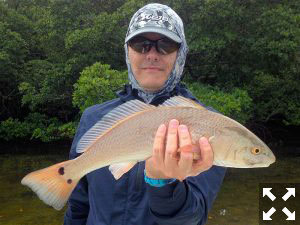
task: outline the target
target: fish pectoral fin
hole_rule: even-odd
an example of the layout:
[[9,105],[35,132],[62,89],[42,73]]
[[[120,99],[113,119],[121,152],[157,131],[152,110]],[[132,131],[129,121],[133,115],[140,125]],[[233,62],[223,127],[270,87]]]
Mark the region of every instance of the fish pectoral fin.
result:
[[110,165],[109,168],[110,171],[116,180],[118,180],[121,176],[127,172],[132,168],[134,167],[137,162],[138,161],[131,161],[133,162],[129,162],[114,164]]
[[114,127],[118,124],[139,113],[146,112],[144,111],[155,109],[156,107],[152,105],[143,102],[139,100],[132,100],[125,103],[113,109],[108,113],[103,116],[100,121],[96,122],[80,139],[76,147],[76,152],[81,153],[85,152],[91,146],[103,135]]

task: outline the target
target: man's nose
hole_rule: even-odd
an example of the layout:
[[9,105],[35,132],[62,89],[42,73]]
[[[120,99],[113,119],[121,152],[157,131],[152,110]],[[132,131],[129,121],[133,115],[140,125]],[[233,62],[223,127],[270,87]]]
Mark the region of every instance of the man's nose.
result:
[[155,45],[151,46],[150,51],[145,54],[147,54],[146,56],[147,60],[149,60],[158,61],[160,56],[160,55],[159,51],[158,53],[155,46],[153,46]]

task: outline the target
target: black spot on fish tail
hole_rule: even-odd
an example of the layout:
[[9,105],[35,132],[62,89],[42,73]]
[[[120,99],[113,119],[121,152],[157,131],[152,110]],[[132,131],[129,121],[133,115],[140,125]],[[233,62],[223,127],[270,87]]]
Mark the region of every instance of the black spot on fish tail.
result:
[[67,182],[69,184],[71,184],[72,183],[72,179],[68,179]]
[[58,172],[60,175],[64,175],[64,167],[60,167],[58,170]]

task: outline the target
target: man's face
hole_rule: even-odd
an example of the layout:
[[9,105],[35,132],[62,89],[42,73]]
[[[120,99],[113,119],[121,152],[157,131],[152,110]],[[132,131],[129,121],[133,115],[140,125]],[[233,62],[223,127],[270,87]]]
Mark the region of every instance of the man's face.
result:
[[[131,65],[132,71],[136,79],[140,86],[142,86],[145,90],[150,92],[154,92],[160,89],[164,85],[170,74],[172,70],[174,64],[176,60],[177,51],[171,53],[166,55],[161,54],[157,52],[155,47],[153,45],[149,52],[145,53],[139,53],[134,50],[128,45],[128,54]],[[146,33],[141,35],[148,39],[154,41],[163,38],[163,36],[159,34],[155,33]]]

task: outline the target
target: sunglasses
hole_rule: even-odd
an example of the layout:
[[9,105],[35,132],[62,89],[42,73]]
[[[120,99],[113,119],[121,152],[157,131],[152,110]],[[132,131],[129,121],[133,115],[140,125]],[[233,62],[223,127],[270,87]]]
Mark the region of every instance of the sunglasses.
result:
[[141,53],[143,54],[148,52],[151,50],[152,46],[155,46],[157,52],[163,55],[166,55],[171,53],[179,49],[180,45],[180,43],[175,42],[167,38],[163,38],[155,41],[151,40],[148,39],[142,36],[139,36],[132,38],[128,43],[130,47],[134,49],[136,52]]

